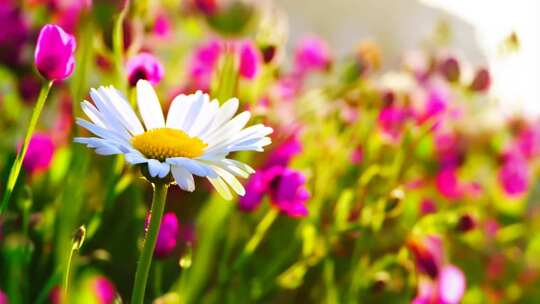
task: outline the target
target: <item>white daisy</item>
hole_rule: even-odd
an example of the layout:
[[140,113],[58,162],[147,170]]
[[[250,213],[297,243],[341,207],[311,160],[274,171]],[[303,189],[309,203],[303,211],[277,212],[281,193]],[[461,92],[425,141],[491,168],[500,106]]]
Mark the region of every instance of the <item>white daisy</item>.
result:
[[151,178],[165,178],[171,173],[175,181],[184,191],[194,191],[195,187],[193,175],[207,178],[220,194],[227,199],[232,198],[229,187],[241,196],[245,194],[244,188],[236,177],[246,178],[255,171],[246,164],[227,158],[229,152],[250,150],[263,152],[263,147],[271,143],[269,136],[272,132],[272,128],[259,124],[244,128],[250,118],[250,113],[246,111],[234,116],[240,104],[236,98],[232,98],[220,106],[217,100],[210,101],[209,96],[200,92],[189,95],[179,95],[173,99],[165,120],[157,95],[148,81],[140,80],[137,84],[137,103],[144,127],[124,96],[112,86],[92,89],[90,93],[94,104],[87,101],[81,103],[83,110],[91,122],[77,117],[77,124],[92,132],[97,137],[79,137],[74,140],[95,149],[97,153],[103,155],[124,154],[126,161],[132,164],[146,164]]

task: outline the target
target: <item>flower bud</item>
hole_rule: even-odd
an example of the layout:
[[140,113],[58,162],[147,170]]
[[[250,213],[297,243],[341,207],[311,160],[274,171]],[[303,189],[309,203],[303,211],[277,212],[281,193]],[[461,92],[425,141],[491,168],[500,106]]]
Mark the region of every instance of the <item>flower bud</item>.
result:
[[60,27],[56,25],[48,24],[43,27],[40,32],[37,43],[34,56],[35,60],[35,65],[42,76],[49,80],[64,80],[72,74],[75,63],[74,51],[76,46],[75,37],[67,33]]
[[484,68],[482,68],[477,71],[473,80],[470,86],[471,90],[479,92],[483,92],[487,91],[490,87],[491,83],[491,78],[490,74],[488,70]]
[[459,80],[460,76],[460,68],[459,63],[455,58],[451,57],[450,57],[441,62],[439,68],[440,73],[450,82],[455,82]]

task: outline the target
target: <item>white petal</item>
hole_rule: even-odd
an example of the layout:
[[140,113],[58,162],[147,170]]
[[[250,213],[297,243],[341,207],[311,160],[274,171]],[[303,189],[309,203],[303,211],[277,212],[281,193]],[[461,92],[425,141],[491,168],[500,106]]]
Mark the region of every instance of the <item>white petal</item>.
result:
[[204,132],[200,133],[199,137],[204,138],[208,135],[215,132],[218,129],[225,123],[231,119],[234,115],[238,109],[239,103],[238,99],[232,98],[223,104],[217,111],[210,127]]
[[187,96],[182,94],[175,97],[171,103],[168,112],[166,124],[167,127],[170,128],[182,129],[183,123],[192,101],[191,96]]
[[126,128],[120,120],[119,116],[111,105],[111,102],[106,98],[108,98],[103,92],[101,87],[98,92],[98,90],[91,88],[90,94],[96,106],[99,111],[102,122],[106,127],[107,129],[115,131],[128,141],[131,137]]
[[144,133],[143,126],[125,97],[121,93],[121,92],[110,86],[107,88],[103,88],[104,93],[108,96],[112,107],[116,110],[116,112],[119,116],[121,121],[132,135],[138,135]]
[[124,155],[127,162],[134,165],[137,164],[145,163],[149,160],[147,159],[139,153],[128,153]]
[[145,80],[139,80],[137,83],[137,101],[139,109],[139,113],[141,114],[147,130],[165,127],[165,123],[160,103],[158,98],[154,90],[149,82]]
[[186,191],[193,192],[195,189],[195,185],[193,175],[187,171],[187,170],[182,167],[178,166],[171,166],[171,171],[176,182],[179,186],[182,189]]
[[122,136],[116,132],[112,130],[105,129],[80,118],[77,118],[76,121],[77,124],[85,128],[96,135],[102,138],[118,142],[128,146],[130,145],[129,141],[127,140]]
[[245,195],[245,190],[241,183],[230,173],[227,171],[217,166],[212,166],[212,167],[227,184],[231,186],[231,187],[238,195],[243,196]]
[[232,196],[228,187],[223,180],[219,177],[214,178],[208,177],[207,178],[209,181],[221,196],[226,200],[231,200]]
[[152,177],[154,177],[159,176],[157,177],[161,178],[165,177],[169,172],[170,168],[169,164],[163,163],[157,160],[153,159],[148,159],[148,166],[149,172]]
[[103,128],[106,128],[106,126],[101,115],[94,105],[93,105],[89,102],[85,100],[81,103],[81,107],[83,111],[87,116],[93,123]]
[[193,174],[202,177],[206,177],[208,176],[213,177],[217,177],[217,174],[207,165],[198,161],[182,157],[176,157],[174,158],[167,158],[166,161],[168,163],[175,166],[179,166],[183,167]]
[[216,131],[208,135],[204,138],[202,138],[205,142],[209,144],[209,147],[213,146],[215,141],[221,141],[226,138],[229,138],[236,135],[247,123],[252,115],[248,111],[244,111],[226,123]]
[[210,128],[215,118],[217,112],[219,108],[219,104],[217,100],[212,100],[214,101],[206,103],[204,108],[201,110],[201,114],[190,130],[190,135],[198,137],[205,132]]
[[203,95],[201,91],[197,91],[194,95],[192,95],[193,100],[187,113],[182,126],[182,130],[189,134],[189,132],[195,122],[200,114],[201,110],[202,109],[205,102],[205,95],[208,96],[205,94]]

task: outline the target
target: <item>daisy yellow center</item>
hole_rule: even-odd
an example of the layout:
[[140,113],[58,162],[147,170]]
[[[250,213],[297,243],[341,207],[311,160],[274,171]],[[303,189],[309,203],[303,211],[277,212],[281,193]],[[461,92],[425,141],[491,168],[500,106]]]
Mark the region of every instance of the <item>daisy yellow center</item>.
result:
[[191,137],[181,130],[169,128],[157,128],[133,137],[131,140],[133,147],[149,158],[156,159],[163,161],[167,158],[178,157],[194,158],[202,155],[207,144],[197,137]]

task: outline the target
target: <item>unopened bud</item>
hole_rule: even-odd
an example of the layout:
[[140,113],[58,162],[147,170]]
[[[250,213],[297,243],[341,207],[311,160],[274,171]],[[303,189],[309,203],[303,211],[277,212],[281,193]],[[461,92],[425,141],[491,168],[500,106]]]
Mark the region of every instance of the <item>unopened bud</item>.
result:
[[86,229],[85,229],[84,225],[81,225],[76,231],[73,236],[73,246],[72,244],[74,250],[79,250],[82,246],[84,242],[86,233]]

